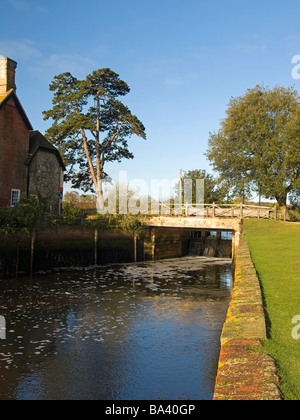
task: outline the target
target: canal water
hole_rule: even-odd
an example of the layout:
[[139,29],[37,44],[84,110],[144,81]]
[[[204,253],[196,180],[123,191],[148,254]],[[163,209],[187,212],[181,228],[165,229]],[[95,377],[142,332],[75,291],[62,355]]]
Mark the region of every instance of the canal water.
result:
[[64,400],[68,399],[113,400],[171,400],[182,399],[207,400],[212,399],[218,363],[221,330],[225,320],[231,292],[231,260],[197,257],[133,264],[117,265],[41,275],[32,279],[20,279],[0,282],[0,316],[6,320],[6,338],[0,340],[0,400]]

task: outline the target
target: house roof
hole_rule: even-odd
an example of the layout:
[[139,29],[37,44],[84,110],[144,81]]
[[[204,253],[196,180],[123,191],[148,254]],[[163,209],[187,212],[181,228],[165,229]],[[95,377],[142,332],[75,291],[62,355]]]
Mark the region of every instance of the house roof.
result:
[[61,156],[60,153],[57,148],[52,145],[40,132],[35,130],[30,132],[29,145],[29,156],[25,164],[29,164],[34,157],[38,150],[42,150],[48,152],[56,154],[58,160],[63,170],[65,170],[66,169]]
[[29,130],[33,130],[33,128],[21,104],[14,90],[15,89],[10,89],[5,95],[1,95],[0,98],[0,108],[6,104],[9,99],[10,99],[14,100],[15,104],[21,115],[28,129]]

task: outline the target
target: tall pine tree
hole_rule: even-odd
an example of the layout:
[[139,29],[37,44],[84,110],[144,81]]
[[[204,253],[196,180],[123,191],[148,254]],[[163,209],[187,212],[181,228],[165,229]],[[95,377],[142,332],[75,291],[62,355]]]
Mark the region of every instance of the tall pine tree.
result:
[[146,140],[145,128],[142,122],[117,98],[124,96],[130,92],[130,88],[124,81],[120,80],[119,75],[107,68],[94,71],[83,80],[78,80],[69,73],[64,73],[56,76],[50,86],[50,91],[54,92],[53,99],[53,109],[43,112],[45,120],[52,119],[54,124],[46,131],[46,136],[63,154],[68,171],[65,179],[71,181],[74,188],[80,188],[86,191],[96,191],[98,199],[98,208],[102,209],[104,205],[102,182],[109,175],[104,171],[105,163],[115,161],[119,162],[123,159],[133,159],[133,154],[129,151],[128,140],[133,134]]

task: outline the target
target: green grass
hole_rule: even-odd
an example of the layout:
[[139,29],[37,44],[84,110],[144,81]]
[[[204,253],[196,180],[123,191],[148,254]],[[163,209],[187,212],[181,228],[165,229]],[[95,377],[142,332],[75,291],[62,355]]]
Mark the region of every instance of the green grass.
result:
[[281,382],[281,390],[285,400],[300,400],[300,341],[292,338],[292,330],[296,327],[292,323],[293,318],[300,313],[300,224],[295,224],[261,220],[244,220],[244,232],[248,241],[252,257],[261,283],[263,294],[267,325],[268,338],[263,344],[265,351],[275,359]]

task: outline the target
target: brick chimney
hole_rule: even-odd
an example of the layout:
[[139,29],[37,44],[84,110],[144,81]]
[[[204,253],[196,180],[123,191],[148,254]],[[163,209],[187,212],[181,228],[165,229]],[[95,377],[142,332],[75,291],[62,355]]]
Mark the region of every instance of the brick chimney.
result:
[[16,90],[15,77],[15,71],[17,66],[16,62],[6,57],[1,57],[0,60],[0,95],[5,95],[8,91],[12,89]]

